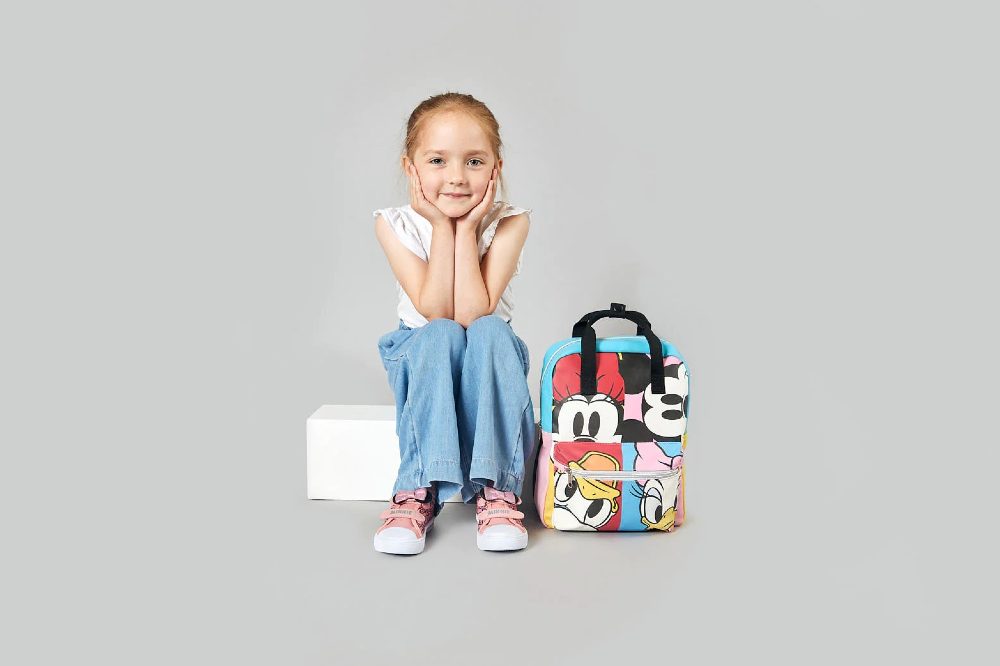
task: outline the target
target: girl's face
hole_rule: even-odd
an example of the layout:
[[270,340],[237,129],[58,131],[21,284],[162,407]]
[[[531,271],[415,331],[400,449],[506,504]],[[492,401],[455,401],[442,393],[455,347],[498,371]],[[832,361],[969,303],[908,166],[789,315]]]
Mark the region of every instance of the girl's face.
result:
[[488,186],[494,167],[502,168],[502,161],[496,160],[488,139],[478,122],[466,114],[457,112],[444,112],[436,115],[429,119],[423,128],[413,157],[425,198],[450,218],[462,217],[482,201]]

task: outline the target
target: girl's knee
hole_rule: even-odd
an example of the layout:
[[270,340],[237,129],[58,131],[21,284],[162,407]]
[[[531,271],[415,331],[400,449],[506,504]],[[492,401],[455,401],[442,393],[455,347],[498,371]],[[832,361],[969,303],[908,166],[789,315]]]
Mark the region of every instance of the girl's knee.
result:
[[426,330],[424,335],[443,339],[448,341],[454,345],[460,345],[464,346],[466,339],[466,329],[460,324],[454,320],[447,318],[436,318],[428,322],[425,326]]
[[500,333],[506,334],[513,332],[506,320],[494,313],[493,314],[482,316],[473,321],[469,326],[466,332],[467,336],[482,335],[488,335]]

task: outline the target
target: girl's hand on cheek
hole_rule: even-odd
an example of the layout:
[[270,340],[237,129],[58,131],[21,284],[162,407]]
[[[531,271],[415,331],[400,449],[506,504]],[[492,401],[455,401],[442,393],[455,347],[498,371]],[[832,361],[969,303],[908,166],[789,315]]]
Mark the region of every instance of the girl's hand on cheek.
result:
[[410,187],[410,206],[419,214],[435,225],[450,223],[451,219],[432,203],[427,200],[424,196],[418,174],[414,165],[410,164],[408,168]]
[[495,167],[482,200],[471,210],[463,216],[456,219],[456,225],[467,225],[478,230],[478,226],[492,206],[494,202],[495,190],[495,184],[498,173]]

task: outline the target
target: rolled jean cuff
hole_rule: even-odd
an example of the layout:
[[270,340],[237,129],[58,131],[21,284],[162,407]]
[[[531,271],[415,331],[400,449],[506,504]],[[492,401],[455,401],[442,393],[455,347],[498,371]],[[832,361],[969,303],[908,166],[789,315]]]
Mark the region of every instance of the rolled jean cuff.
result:
[[433,461],[424,465],[422,470],[402,471],[398,476],[395,486],[397,490],[407,490],[430,486],[433,481],[446,481],[460,484],[464,481],[459,461],[440,460],[442,461]]
[[521,477],[514,474],[508,470],[501,471],[495,460],[488,458],[473,457],[471,463],[469,476],[470,484],[462,489],[462,500],[467,503],[473,500],[483,485],[483,479],[493,481],[493,487],[502,492],[510,491],[521,498],[522,485],[523,481]]
[[435,515],[440,512],[444,502],[460,490],[463,484],[463,476],[460,464],[456,461],[439,460],[430,462],[424,466],[422,470],[402,472],[398,475],[393,493],[403,490],[431,487],[432,483],[437,485],[438,489],[435,506]]

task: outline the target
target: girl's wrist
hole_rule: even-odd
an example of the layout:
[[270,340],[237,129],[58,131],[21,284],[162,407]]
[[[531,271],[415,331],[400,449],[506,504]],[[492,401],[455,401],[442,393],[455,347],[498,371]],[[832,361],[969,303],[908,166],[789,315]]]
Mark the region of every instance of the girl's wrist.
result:
[[476,235],[478,225],[467,221],[463,222],[455,222],[456,234],[459,235],[467,234],[470,235]]

